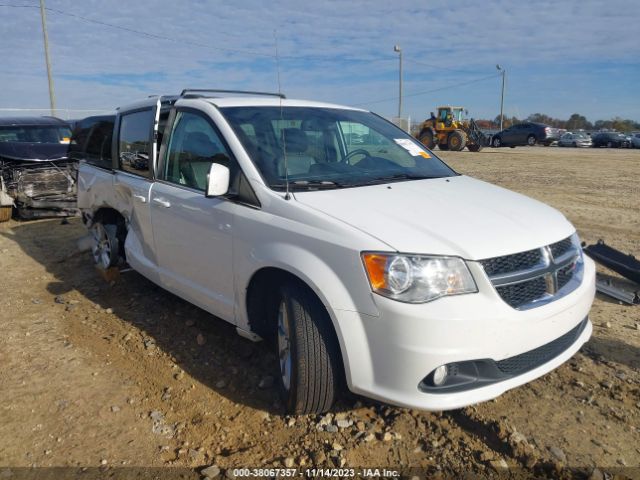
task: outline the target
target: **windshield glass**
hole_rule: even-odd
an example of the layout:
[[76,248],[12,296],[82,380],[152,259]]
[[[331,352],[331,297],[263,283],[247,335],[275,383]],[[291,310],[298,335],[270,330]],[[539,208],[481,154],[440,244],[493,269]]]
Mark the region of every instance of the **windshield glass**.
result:
[[342,109],[307,107],[229,107],[221,109],[248,153],[270,187],[276,189],[284,188],[288,177],[289,187],[303,189],[334,188],[419,179],[446,177],[456,175],[453,171],[417,141],[397,127],[372,113]]
[[71,131],[68,127],[54,126],[44,126],[40,125],[36,126],[21,125],[19,126],[0,126],[0,142],[35,143],[41,143],[68,144],[71,136]]

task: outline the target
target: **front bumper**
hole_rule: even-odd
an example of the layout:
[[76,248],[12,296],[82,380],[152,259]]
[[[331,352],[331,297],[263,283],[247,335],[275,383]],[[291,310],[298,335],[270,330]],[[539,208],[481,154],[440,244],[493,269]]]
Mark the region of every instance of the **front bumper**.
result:
[[[430,303],[418,305],[405,304],[374,295],[380,314],[376,317],[345,311],[335,312],[341,328],[341,340],[349,386],[353,392],[400,406],[429,410],[443,410],[459,408],[494,398],[508,390],[528,382],[556,368],[575,354],[591,335],[592,327],[587,317],[595,294],[595,264],[585,256],[583,283],[568,295],[546,305],[523,311],[514,310],[500,299],[478,263],[470,262],[469,266],[478,284],[479,293],[443,298]],[[440,365],[486,359],[498,362],[535,350],[567,334],[584,321],[584,325],[565,349],[545,362],[514,376],[460,391],[429,392],[420,386],[425,377]]]

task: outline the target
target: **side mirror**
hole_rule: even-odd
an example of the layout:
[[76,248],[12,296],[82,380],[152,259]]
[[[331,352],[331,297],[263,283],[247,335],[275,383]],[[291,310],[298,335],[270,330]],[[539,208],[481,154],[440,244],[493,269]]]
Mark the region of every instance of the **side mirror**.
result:
[[207,183],[205,195],[207,197],[215,197],[224,195],[229,191],[230,172],[228,167],[217,163],[212,163],[210,169],[207,179]]

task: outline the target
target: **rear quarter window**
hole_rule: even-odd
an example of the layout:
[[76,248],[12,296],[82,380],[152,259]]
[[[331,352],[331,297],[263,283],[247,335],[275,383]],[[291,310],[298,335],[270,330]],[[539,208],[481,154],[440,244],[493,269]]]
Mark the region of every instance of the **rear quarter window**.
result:
[[137,175],[149,178],[151,177],[150,159],[152,152],[150,139],[152,126],[154,121],[153,110],[147,110],[123,114],[120,121],[118,147],[119,147],[118,156],[119,168],[124,171]]
[[114,122],[115,117],[85,119],[78,124],[73,133],[69,148],[69,157],[75,160],[83,160],[94,166],[107,169],[112,169],[112,158],[111,151]]

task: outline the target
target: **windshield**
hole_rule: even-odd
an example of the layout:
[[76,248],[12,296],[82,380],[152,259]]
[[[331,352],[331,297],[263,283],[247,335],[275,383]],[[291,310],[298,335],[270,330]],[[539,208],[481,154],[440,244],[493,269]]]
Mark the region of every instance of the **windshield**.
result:
[[369,112],[327,108],[301,107],[229,107],[221,109],[270,188],[283,189],[288,178],[290,188],[306,189],[335,188],[417,179],[447,177],[457,174],[409,135],[385,120]]
[[46,126],[40,125],[36,126],[22,125],[17,126],[0,126],[0,142],[35,143],[64,144],[68,144],[71,136],[71,132],[70,128],[62,126]]

